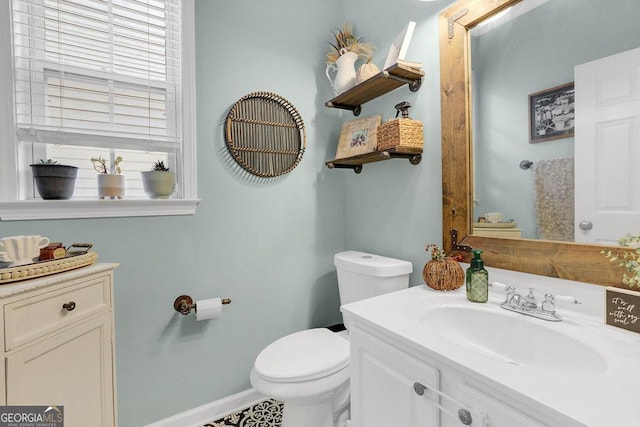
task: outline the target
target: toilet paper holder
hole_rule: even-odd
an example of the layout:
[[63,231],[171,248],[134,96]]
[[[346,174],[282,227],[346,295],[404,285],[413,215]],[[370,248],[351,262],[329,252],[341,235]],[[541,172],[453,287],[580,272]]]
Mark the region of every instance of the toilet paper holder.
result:
[[[175,310],[183,315],[189,315],[192,309],[197,310],[196,305],[193,300],[189,295],[181,295],[175,299],[173,306]],[[231,299],[225,298],[221,300],[222,304],[226,305],[231,303]]]

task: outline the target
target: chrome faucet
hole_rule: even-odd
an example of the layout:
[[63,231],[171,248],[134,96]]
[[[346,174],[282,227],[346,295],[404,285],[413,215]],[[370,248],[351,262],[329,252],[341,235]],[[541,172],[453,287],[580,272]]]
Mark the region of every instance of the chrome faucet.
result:
[[536,309],[538,306],[534,293],[534,289],[530,288],[528,294],[521,303],[521,305],[525,308]]
[[541,304],[538,304],[533,288],[529,288],[529,293],[524,297],[516,292],[516,287],[509,285],[505,285],[495,282],[491,286],[500,286],[504,287],[505,295],[505,301],[500,304],[503,309],[549,321],[561,321],[562,317],[556,312],[556,298],[569,301],[575,304],[581,304],[575,297],[559,296],[555,296],[550,293],[546,293]]
[[[510,285],[506,285],[504,289],[506,298],[505,299],[504,303],[508,303],[511,301],[515,294],[515,287]],[[493,286],[495,285],[495,281],[492,285]]]

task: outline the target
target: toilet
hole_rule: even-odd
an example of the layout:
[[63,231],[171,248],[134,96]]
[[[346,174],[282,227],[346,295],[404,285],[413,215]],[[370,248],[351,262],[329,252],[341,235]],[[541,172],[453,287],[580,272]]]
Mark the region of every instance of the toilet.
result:
[[[250,377],[251,384],[259,392],[267,396],[284,402],[282,427],[343,427],[348,426],[350,390],[350,354],[347,323],[347,331],[333,332],[325,328],[317,328],[296,332],[279,339],[269,345],[257,356]],[[341,305],[407,288],[412,266],[409,262],[357,251],[345,251],[334,255],[334,263],[336,267]]]

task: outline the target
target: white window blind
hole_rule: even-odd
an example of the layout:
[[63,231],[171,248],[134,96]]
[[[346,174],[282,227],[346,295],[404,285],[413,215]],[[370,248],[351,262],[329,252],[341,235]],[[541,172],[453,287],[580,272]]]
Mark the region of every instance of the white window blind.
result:
[[14,57],[15,114],[18,138],[22,142],[137,150],[179,154],[181,141],[180,10],[179,0],[12,0]]
[[[192,215],[198,203],[196,176],[195,67],[194,0],[0,0],[0,142],[0,188],[0,221],[67,218],[87,218],[174,215]],[[46,158],[79,167],[73,199],[60,201],[41,200],[35,188],[30,164]],[[96,174],[89,159],[97,156],[109,159],[123,156],[122,171],[127,181],[125,198],[109,204],[97,198]],[[155,160],[163,160],[176,174],[176,193],[168,200],[149,200],[142,190],[140,171],[149,170]]]

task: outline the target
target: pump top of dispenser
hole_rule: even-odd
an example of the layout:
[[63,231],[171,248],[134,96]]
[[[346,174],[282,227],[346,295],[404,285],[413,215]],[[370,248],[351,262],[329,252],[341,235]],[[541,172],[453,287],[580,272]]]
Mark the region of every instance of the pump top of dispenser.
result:
[[402,118],[410,118],[408,113],[408,109],[412,106],[409,102],[405,101],[402,102],[395,105],[395,109],[397,110],[396,115],[397,119],[398,115],[402,114]]
[[472,249],[473,257],[470,264],[472,268],[481,269],[484,267],[482,257],[481,259],[482,250],[476,249],[474,249],[473,251]]

